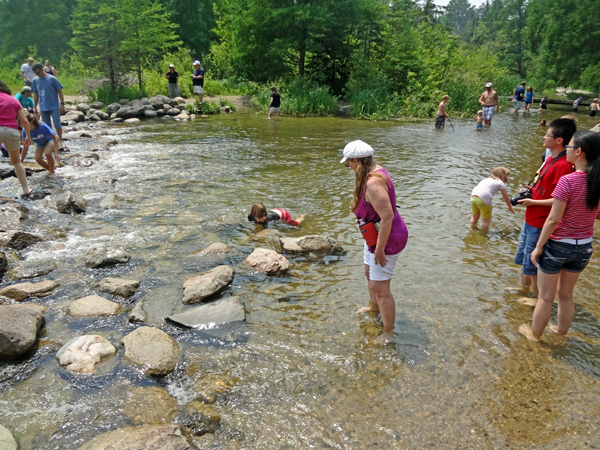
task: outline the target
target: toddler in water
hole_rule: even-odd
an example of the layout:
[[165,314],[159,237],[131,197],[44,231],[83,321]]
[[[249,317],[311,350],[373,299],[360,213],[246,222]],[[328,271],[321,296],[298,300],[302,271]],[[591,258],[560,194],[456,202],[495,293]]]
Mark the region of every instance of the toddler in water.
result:
[[477,123],[477,128],[478,130],[483,128],[483,124],[484,120],[483,115],[483,110],[479,110],[474,118],[474,119]]
[[476,227],[481,215],[482,221],[482,229],[487,230],[491,222],[492,210],[492,196],[500,189],[504,200],[507,205],[510,212],[514,213],[507,191],[506,185],[510,171],[504,167],[495,167],[491,172],[490,177],[483,180],[472,190],[471,203],[472,216],[470,221],[472,227]]
[[288,211],[278,208],[268,211],[262,202],[257,202],[252,206],[250,214],[248,216],[248,220],[260,224],[264,227],[267,227],[268,223],[279,220],[283,221],[283,222],[293,226],[299,226],[304,219],[304,215],[301,215],[298,220],[294,220]]

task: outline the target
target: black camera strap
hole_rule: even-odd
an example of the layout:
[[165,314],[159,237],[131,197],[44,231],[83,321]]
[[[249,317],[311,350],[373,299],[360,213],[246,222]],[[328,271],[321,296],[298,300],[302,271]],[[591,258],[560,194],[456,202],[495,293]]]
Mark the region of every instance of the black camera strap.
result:
[[[566,150],[563,150],[555,159],[554,157],[552,161],[538,177],[539,171],[536,174],[526,186],[530,186],[530,189],[534,189],[533,188],[543,177],[553,164],[564,156],[566,155]],[[533,182],[533,185],[530,184]],[[537,175],[537,180],[536,178]]]

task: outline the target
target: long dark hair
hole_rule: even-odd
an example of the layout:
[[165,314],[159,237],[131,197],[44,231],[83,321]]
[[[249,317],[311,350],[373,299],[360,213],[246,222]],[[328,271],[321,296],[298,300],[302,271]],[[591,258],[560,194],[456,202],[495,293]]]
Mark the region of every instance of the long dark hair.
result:
[[593,209],[597,208],[600,202],[600,134],[590,130],[580,130],[573,135],[574,146],[582,150],[588,163],[585,169],[587,186],[587,194],[586,205],[588,209]]
[[0,92],[4,93],[8,95],[12,95],[12,93],[9,87],[1,80],[0,81]]
[[26,115],[27,121],[34,125],[34,129],[36,129],[40,127],[40,123],[36,116],[33,114],[30,113]]
[[365,189],[366,184],[369,178],[377,178],[385,187],[387,191],[388,187],[388,179],[381,174],[369,170],[377,166],[371,155],[365,158],[357,158],[356,160],[359,166],[355,176],[355,186],[353,194],[353,201],[351,207],[352,212],[355,212],[359,204]]

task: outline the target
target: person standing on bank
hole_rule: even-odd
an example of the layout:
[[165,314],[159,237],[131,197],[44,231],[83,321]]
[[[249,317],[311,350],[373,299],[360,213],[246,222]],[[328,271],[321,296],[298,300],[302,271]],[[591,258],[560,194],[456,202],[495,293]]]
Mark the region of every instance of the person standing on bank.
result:
[[390,290],[390,283],[399,254],[407,246],[408,230],[396,207],[396,194],[392,179],[383,167],[375,163],[372,156],[374,152],[372,147],[360,140],[348,143],[344,149],[342,163],[355,172],[355,184],[351,209],[359,222],[361,232],[365,240],[363,254],[364,270],[368,283],[368,290],[370,299],[369,306],[358,309],[358,313],[369,312],[380,312],[383,323],[383,332],[377,339],[378,343],[384,344],[390,341],[393,335],[395,316],[395,301]]
[[268,119],[270,120],[273,113],[278,120],[281,101],[280,95],[277,91],[276,87],[272,86],[271,91],[270,100],[268,110]]
[[24,196],[30,195],[31,191],[28,186],[25,171],[20,158],[20,136],[16,118],[18,118],[23,127],[25,135],[24,147],[28,147],[31,141],[29,126],[25,113],[19,102],[11,96],[11,91],[5,83],[0,80],[0,143],[4,145],[9,154],[10,162],[21,185]]
[[44,70],[46,74],[52,75],[55,77],[57,76],[55,68],[52,66],[51,65],[49,60],[46,60],[44,66]]
[[179,97],[180,93],[178,83],[179,74],[174,68],[174,64],[169,64],[169,72],[165,76],[166,79],[168,79],[168,89],[169,97],[172,98]]
[[499,113],[499,104],[498,93],[492,89],[492,82],[486,84],[486,91],[484,91],[480,97],[479,102],[482,107],[484,122],[485,125],[490,126],[495,108],[496,113]]
[[21,69],[21,74],[23,78],[24,82],[26,86],[31,86],[31,83],[35,75],[32,69],[32,65],[34,64],[34,59],[30,57],[26,60],[28,61],[22,65],[20,71]]
[[200,61],[196,60],[193,64],[195,69],[193,74],[191,75],[193,84],[193,92],[198,95],[198,100],[201,105],[203,102],[203,93],[204,77],[205,71],[201,67]]
[[53,75],[49,75],[43,70],[43,66],[39,63],[35,63],[32,68],[36,76],[33,80],[31,88],[33,93],[34,105],[34,111],[36,115],[38,111],[38,103],[41,116],[43,122],[50,126],[53,125],[56,130],[59,140],[58,145],[60,149],[64,148],[62,138],[62,134],[61,115],[65,113],[65,106],[64,96],[62,91],[63,86]]
[[563,337],[567,334],[574,316],[573,291],[578,278],[589,262],[593,252],[592,243],[594,231],[594,222],[599,219],[600,205],[600,135],[590,130],[581,130],[576,132],[567,147],[566,161],[575,165],[575,172],[562,176],[552,194],[554,200],[551,211],[544,225],[536,246],[531,255],[531,261],[539,268],[538,283],[539,293],[532,320],[532,326],[521,324],[519,331],[531,341],[538,341],[547,325],[551,315],[554,299],[558,297],[557,327],[555,331]]

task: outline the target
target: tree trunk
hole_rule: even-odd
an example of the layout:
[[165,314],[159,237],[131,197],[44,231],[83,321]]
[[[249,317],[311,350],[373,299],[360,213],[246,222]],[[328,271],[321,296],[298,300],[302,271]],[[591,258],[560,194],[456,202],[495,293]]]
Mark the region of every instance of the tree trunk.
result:
[[299,77],[301,78],[304,76],[305,68],[306,49],[307,41],[308,28],[304,27],[302,31],[301,40],[299,44],[299,58],[298,65]]
[[137,69],[138,77],[139,91],[140,97],[143,97],[142,82],[142,71],[141,62],[141,58],[138,54],[137,63]]

